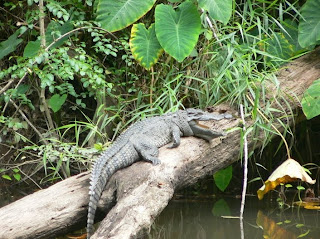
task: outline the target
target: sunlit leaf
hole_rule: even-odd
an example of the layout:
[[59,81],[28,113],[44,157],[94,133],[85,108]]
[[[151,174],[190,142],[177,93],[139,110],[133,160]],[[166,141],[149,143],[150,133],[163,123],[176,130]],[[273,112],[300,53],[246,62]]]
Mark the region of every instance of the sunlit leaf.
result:
[[22,180],[21,179],[21,175],[17,173],[12,175],[14,176],[13,177],[18,181]]
[[134,24],[131,31],[130,44],[131,50],[134,57],[140,64],[148,70],[157,62],[159,57],[163,51],[163,50],[157,39],[155,32],[155,27],[153,23],[148,29],[146,29],[144,23]]
[[2,178],[9,180],[12,180],[10,176],[8,175],[2,175]]
[[155,19],[156,35],[160,44],[166,52],[180,62],[182,62],[186,57],[190,55],[198,40],[201,29],[201,24],[199,12],[194,4],[190,2],[182,2],[175,11],[172,6],[168,5],[161,4],[157,5],[155,12]]
[[274,189],[275,188],[281,183],[285,184],[291,182],[296,181],[299,179],[310,184],[314,184],[317,180],[312,180],[312,178],[305,172],[303,168],[299,163],[292,159],[288,159],[280,165],[270,176],[263,186],[257,191],[258,197],[261,200],[267,192]]
[[101,27],[111,32],[117,31],[122,29],[130,25],[139,19],[143,16],[154,6],[155,0],[99,0],[97,11],[97,20],[101,25]]

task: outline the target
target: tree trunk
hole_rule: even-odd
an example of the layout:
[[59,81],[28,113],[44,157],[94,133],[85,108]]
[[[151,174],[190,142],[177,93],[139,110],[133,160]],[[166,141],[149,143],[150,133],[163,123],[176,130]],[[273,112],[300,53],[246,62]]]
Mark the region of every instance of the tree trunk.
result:
[[[114,174],[109,181],[100,201],[99,211],[108,213],[91,239],[104,238],[122,239],[131,238],[136,238],[142,235],[150,226],[159,213],[165,208],[176,190],[195,183],[200,179],[217,171],[229,165],[237,160],[239,155],[239,146],[240,136],[238,131],[234,131],[226,136],[213,140],[210,144],[200,139],[192,137],[184,138],[178,148],[174,149],[161,148],[159,157],[162,163],[156,166],[146,162],[139,162]],[[34,193],[0,209],[0,238],[49,238],[85,225],[87,213],[89,180],[89,173],[86,172],[60,182],[48,188]],[[319,50],[300,58],[289,64],[279,72],[278,77],[281,89],[289,96],[292,109],[301,106],[294,96],[301,100],[303,92],[312,82],[320,77],[320,65]],[[206,123],[209,127],[223,129],[234,127],[240,123],[238,118],[210,122]],[[252,150],[254,146],[252,141],[248,142]],[[288,107],[284,103],[282,107]]]

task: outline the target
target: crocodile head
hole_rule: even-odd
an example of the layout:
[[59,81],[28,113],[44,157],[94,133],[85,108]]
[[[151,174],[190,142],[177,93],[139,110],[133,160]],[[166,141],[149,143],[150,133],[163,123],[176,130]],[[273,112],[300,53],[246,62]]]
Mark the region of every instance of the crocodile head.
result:
[[186,109],[187,115],[187,120],[190,127],[192,131],[194,136],[204,139],[208,141],[212,140],[214,138],[218,138],[216,137],[227,135],[224,133],[226,132],[213,130],[206,126],[198,123],[200,122],[197,121],[219,120],[223,119],[224,118],[232,118],[232,115],[228,114],[211,113],[202,111],[202,110],[190,108],[191,109]]
[[216,120],[220,120],[226,118],[232,118],[232,115],[230,114],[225,114],[227,113],[220,114],[216,112],[211,113],[200,110],[201,109],[188,108],[187,110],[186,108],[187,116],[187,120],[189,121],[196,120],[201,121]]

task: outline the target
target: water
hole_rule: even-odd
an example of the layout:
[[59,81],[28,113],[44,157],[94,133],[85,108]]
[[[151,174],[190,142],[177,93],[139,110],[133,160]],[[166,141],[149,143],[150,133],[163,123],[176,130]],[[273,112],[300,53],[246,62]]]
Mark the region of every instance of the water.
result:
[[[221,198],[202,201],[171,201],[167,207],[156,220],[149,235],[144,238],[151,239],[204,239],[208,238],[227,239],[234,239],[241,238],[240,225],[240,220],[234,217],[239,216],[240,206],[240,199],[230,198]],[[246,203],[243,225],[244,227],[244,238],[252,239],[259,238],[286,239],[297,238],[306,235],[301,238],[320,238],[320,219],[318,210],[309,210],[295,207],[291,208],[279,209],[276,203],[268,201],[260,201],[255,197],[248,197]],[[232,216],[229,218],[223,216]]]

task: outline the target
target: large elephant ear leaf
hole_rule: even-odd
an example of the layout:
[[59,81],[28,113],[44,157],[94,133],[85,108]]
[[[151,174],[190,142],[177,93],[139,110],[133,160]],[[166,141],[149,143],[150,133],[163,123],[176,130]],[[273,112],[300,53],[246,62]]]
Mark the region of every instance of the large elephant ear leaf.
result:
[[305,4],[303,6],[301,10],[301,17],[298,30],[298,38],[299,44],[303,47],[307,47],[311,45],[315,45],[318,40],[320,40],[320,16],[319,12],[320,6],[320,0],[307,0]]
[[101,27],[111,32],[117,31],[122,29],[130,25],[139,19],[147,13],[153,6],[156,0],[99,0],[97,8],[97,16],[96,21],[100,23]]
[[196,7],[193,3],[189,2],[182,2],[176,11],[169,5],[160,4],[156,6],[155,13],[155,25],[156,35],[161,45],[167,53],[173,57],[180,62],[184,60],[188,56],[189,56],[196,44],[197,43],[201,28],[200,16]]
[[163,50],[157,39],[155,32],[155,27],[153,23],[147,31],[144,24],[140,23],[141,24],[134,24],[131,31],[130,46],[133,55],[136,60],[144,67],[148,70],[157,62]]
[[198,0],[199,6],[209,12],[210,17],[216,20],[220,21],[225,24],[227,24],[232,14],[232,0]]

